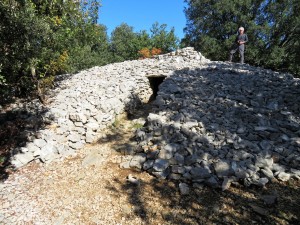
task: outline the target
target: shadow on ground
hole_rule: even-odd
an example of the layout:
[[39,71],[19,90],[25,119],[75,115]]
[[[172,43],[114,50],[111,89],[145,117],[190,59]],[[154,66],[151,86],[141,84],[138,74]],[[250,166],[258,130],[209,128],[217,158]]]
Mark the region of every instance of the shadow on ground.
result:
[[[197,224],[295,224],[300,224],[298,219],[300,215],[299,208],[300,199],[299,198],[299,183],[292,181],[288,184],[278,183],[270,184],[267,188],[263,189],[254,187],[247,188],[239,186],[233,186],[228,190],[224,192],[220,190],[207,187],[195,188],[187,195],[181,195],[178,190],[178,184],[174,182],[165,180],[159,180],[155,178],[147,178],[142,174],[135,173],[137,178],[140,178],[140,184],[136,185],[123,180],[115,179],[111,184],[114,186],[107,186],[107,188],[119,194],[126,195],[131,209],[121,214],[127,221],[133,221],[137,216],[146,224],[182,224],[186,225]],[[271,205],[266,205],[262,197],[274,194],[278,196],[277,201]],[[128,170],[128,173],[134,173]]]
[[44,113],[46,112],[43,108],[29,109],[21,104],[14,103],[9,107],[4,108],[0,114],[0,181],[7,179],[9,174],[15,169],[11,166],[10,161],[13,156],[19,152],[20,148],[25,146],[29,139],[33,137],[37,134],[39,130],[44,129],[45,125],[42,118]]
[[[7,179],[9,175],[14,169],[11,165],[10,162],[13,156],[19,152],[21,147],[24,147],[29,140],[30,139],[38,134],[39,131],[45,128],[46,124],[43,120],[43,116],[47,111],[46,107],[43,107],[41,103],[35,98],[32,97],[28,99],[20,99],[10,98],[6,101],[0,101],[0,170],[0,181]],[[55,77],[54,87],[58,87],[62,85],[63,81],[68,79],[73,75],[69,74],[61,75]],[[47,98],[48,98],[56,94],[54,88],[51,92],[47,93]]]

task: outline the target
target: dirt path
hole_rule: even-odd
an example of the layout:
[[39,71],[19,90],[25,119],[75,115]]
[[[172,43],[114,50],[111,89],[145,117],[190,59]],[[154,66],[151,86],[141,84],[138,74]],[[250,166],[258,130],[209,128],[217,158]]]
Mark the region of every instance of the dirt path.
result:
[[[227,191],[223,192],[200,186],[191,187],[191,192],[187,195],[179,195],[178,184],[171,182],[157,179],[144,172],[120,169],[119,164],[128,157],[116,151],[128,146],[136,128],[140,125],[137,118],[143,119],[149,110],[145,108],[135,114],[135,120],[121,119],[116,120],[112,127],[106,131],[106,135],[95,144],[87,146],[75,157],[46,165],[42,164],[32,163],[11,175],[4,183],[0,183],[0,224],[53,224],[57,225],[66,224],[185,224],[299,224],[300,214],[300,181],[292,181],[286,184],[280,183],[273,183],[264,188],[247,188],[236,184]],[[267,196],[271,197],[270,205],[266,204]],[[127,176],[136,178],[128,181]],[[277,198],[273,204],[272,200],[273,197]]]

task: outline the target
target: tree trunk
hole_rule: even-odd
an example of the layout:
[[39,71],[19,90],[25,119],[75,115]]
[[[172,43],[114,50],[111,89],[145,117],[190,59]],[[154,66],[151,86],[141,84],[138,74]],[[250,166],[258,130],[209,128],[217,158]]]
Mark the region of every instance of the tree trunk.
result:
[[37,79],[36,75],[36,71],[34,66],[31,66],[31,74],[35,84],[36,84],[37,90],[37,94],[38,98],[43,105],[47,104],[46,103],[45,95],[44,94],[42,90],[40,85],[40,81]]

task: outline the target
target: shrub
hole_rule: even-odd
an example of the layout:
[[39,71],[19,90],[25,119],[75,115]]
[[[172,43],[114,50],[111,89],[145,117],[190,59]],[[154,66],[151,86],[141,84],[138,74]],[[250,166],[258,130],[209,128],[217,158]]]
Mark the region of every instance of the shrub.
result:
[[143,48],[138,52],[141,57],[139,58],[143,59],[153,57],[153,56],[161,54],[162,51],[160,50],[162,49],[156,48],[155,47],[151,49],[151,52],[149,48]]
[[149,49],[147,48],[143,48],[137,53],[139,53],[142,59],[149,58],[151,57],[151,53]]
[[162,50],[158,48],[154,48],[156,47],[152,48],[151,53],[152,56],[161,54]]

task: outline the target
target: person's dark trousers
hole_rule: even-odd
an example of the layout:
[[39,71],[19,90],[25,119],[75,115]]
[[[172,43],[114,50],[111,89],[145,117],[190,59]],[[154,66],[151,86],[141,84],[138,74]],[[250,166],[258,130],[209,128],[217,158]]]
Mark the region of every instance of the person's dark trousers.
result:
[[233,57],[233,53],[234,54],[237,52],[235,51],[239,51],[240,59],[240,63],[244,63],[244,53],[245,45],[243,44],[235,48],[230,51],[230,56],[229,61],[231,62]]

